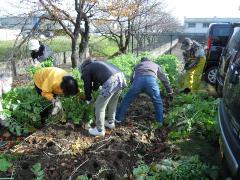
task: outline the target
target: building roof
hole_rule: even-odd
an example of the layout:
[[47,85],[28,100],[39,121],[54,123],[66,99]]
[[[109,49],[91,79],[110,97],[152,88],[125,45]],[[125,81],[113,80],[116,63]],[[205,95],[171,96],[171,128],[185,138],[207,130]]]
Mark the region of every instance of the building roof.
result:
[[240,22],[240,18],[220,18],[216,17],[210,18],[186,18],[185,16],[184,21],[184,23],[207,23],[222,22]]

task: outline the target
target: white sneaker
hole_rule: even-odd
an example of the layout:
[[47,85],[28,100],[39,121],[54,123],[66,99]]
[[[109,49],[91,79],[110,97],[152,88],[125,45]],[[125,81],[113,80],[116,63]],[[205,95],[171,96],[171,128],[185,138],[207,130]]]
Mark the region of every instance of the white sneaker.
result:
[[99,131],[98,130],[96,127],[94,128],[89,128],[88,131],[90,135],[97,136],[104,136],[105,134],[105,130]]
[[114,129],[115,127],[115,123],[114,122],[110,123],[106,121],[105,120],[105,125],[104,123],[105,127],[106,127],[110,129]]

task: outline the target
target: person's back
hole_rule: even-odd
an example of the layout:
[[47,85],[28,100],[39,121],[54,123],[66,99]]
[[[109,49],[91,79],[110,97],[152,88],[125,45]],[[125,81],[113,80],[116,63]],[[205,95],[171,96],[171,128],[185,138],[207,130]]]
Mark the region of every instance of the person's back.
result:
[[39,70],[35,73],[33,78],[34,80],[35,85],[40,89],[41,89],[42,93],[41,93],[46,99],[51,100],[53,99],[53,94],[62,94],[63,92],[60,86],[64,76],[68,74],[67,73],[65,70],[59,68],[53,67],[47,67]]
[[138,77],[139,76],[146,75],[150,75],[155,77],[157,76],[157,72],[159,68],[159,66],[155,63],[151,61],[147,60],[145,60],[143,61],[137,65],[134,69],[134,78]]
[[141,76],[152,76],[156,78],[159,78],[163,84],[169,94],[173,93],[172,92],[172,89],[168,79],[165,74],[161,69],[160,66],[147,58],[142,58],[140,63],[139,64],[135,66],[133,74],[131,81],[131,82],[135,79],[136,79]]
[[83,79],[87,78],[92,81],[100,83],[101,85],[112,75],[121,71],[115,66],[111,64],[101,61],[86,60],[82,65],[81,68],[83,69],[82,71],[82,75]]

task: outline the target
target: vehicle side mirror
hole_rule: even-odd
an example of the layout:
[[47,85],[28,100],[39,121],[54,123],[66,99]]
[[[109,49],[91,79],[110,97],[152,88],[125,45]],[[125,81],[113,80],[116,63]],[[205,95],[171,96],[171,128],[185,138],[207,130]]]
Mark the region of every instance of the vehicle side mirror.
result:
[[239,65],[235,64],[232,64],[230,67],[230,77],[229,82],[233,84],[237,84],[239,81],[240,72],[240,68]]

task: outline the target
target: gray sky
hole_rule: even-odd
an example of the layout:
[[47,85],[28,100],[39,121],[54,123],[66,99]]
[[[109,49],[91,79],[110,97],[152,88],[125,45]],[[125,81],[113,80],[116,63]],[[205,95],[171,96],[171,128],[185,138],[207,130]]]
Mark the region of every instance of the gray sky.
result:
[[16,7],[20,7],[20,0],[0,0],[0,16],[6,15],[10,14],[8,13],[14,14],[18,13],[20,10],[20,9]]
[[168,7],[167,9],[176,17],[180,20],[183,21],[184,17],[185,16],[189,18],[194,17],[215,17],[213,16],[220,17],[239,17],[240,19],[240,9],[239,11],[240,1],[238,0],[165,0],[166,3]]
[[[184,16],[189,17],[215,17],[213,16],[222,17],[239,17],[240,19],[240,11],[239,9],[240,5],[240,1],[238,0],[197,0],[199,1],[193,0],[165,0],[165,2],[167,6],[167,10],[170,12],[182,22],[183,22]],[[19,8],[16,8],[21,6],[20,4],[20,0],[0,0],[0,16],[5,15],[7,11],[8,12],[13,14],[18,13],[25,10],[26,11],[28,9],[23,9],[23,7]],[[74,0],[67,0],[68,2]]]

